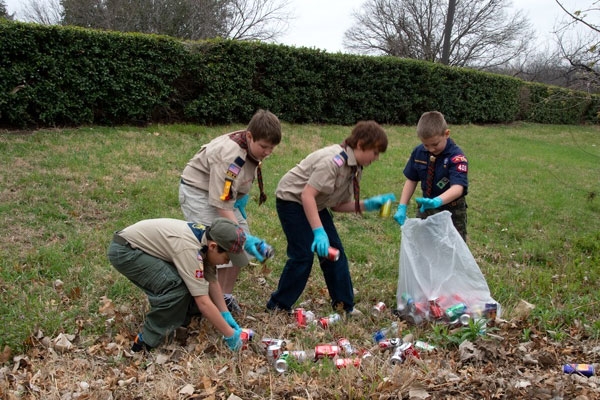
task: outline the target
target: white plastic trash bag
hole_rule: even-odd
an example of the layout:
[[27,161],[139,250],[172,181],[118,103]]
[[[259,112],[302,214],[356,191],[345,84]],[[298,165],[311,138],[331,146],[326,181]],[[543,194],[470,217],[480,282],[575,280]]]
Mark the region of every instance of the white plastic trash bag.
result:
[[425,219],[413,218],[407,219],[402,228],[402,237],[400,251],[397,299],[398,313],[410,316],[417,323],[424,320],[444,319],[454,323],[462,316],[461,320],[464,324],[471,318],[484,318],[493,319],[500,316],[500,305],[491,297],[487,283],[467,245],[453,225],[450,211],[442,211]]

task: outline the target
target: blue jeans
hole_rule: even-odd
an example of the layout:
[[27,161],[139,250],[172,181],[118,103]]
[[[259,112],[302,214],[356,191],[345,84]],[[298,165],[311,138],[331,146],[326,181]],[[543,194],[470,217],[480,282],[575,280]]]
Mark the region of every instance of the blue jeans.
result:
[[[276,208],[281,225],[287,240],[287,255],[288,259],[281,274],[277,289],[272,293],[266,307],[272,310],[279,309],[290,311],[304,290],[310,275],[315,254],[310,250],[314,237],[311,227],[305,215],[302,205],[298,203],[276,199]],[[340,252],[339,260],[332,262],[325,258],[319,257],[320,266],[329,292],[333,309],[337,311],[340,307],[347,311],[352,311],[354,307],[354,293],[347,259],[339,236],[335,227],[331,213],[327,208],[318,212],[324,229],[328,236],[331,247],[337,248]]]

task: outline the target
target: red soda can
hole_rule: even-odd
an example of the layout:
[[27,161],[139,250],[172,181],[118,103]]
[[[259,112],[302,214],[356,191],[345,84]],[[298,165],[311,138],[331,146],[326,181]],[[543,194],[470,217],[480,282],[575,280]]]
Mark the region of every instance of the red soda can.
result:
[[278,358],[282,353],[282,348],[280,345],[276,344],[272,344],[267,347],[266,351],[267,359],[271,360],[272,361],[278,359]]
[[335,364],[338,369],[344,368],[348,366],[352,366],[359,367],[361,363],[361,358],[338,358],[335,360]]
[[331,261],[333,262],[338,261],[338,260],[340,256],[340,251],[337,249],[333,247],[329,247],[328,250],[328,254],[326,258]]
[[421,358],[419,353],[412,344],[407,342],[402,344],[398,347],[402,352],[405,358],[409,357],[413,357],[419,359]]
[[379,349],[384,351],[390,349],[395,348],[401,345],[402,343],[402,339],[398,338],[391,338],[389,339],[384,339],[378,342]]
[[347,338],[341,338],[337,340],[337,345],[343,350],[346,355],[351,355],[356,353],[356,351],[353,347],[350,342]]
[[305,327],[306,325],[306,316],[304,308],[296,308],[294,311],[295,316],[297,324],[300,327]]
[[315,348],[315,360],[321,359],[324,358],[333,358],[337,355],[339,354],[340,350],[339,346],[335,345],[330,345],[324,344],[322,345],[317,345]]
[[444,315],[444,314],[439,304],[438,299],[439,298],[435,298],[430,300],[429,301],[429,309],[430,313],[434,319],[441,319]]
[[380,301],[373,306],[372,313],[375,315],[379,315],[384,312],[386,308],[386,304],[385,303]]
[[240,338],[243,344],[241,349],[246,349],[247,347],[247,343],[252,341],[252,339],[254,335],[254,331],[251,329],[247,328],[243,328],[241,334],[240,333]]
[[329,325],[336,323],[341,319],[340,315],[336,313],[335,313],[325,317],[323,317],[318,320],[318,324],[320,327],[325,329],[329,327]]

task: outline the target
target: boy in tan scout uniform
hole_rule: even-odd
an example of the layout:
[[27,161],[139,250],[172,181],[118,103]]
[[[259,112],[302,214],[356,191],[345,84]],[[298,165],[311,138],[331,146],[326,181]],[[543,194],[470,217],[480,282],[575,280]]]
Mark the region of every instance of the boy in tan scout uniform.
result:
[[111,263],[116,269],[147,294],[151,309],[146,316],[142,332],[137,335],[132,346],[132,351],[149,350],[160,345],[165,339],[169,338],[176,329],[189,323],[192,316],[199,312],[221,332],[226,343],[231,350],[237,350],[242,344],[240,339],[241,329],[226,307],[218,280],[216,266],[231,261],[243,267],[249,261],[244,251],[245,235],[243,229],[230,220],[223,218],[215,219],[210,227],[175,219],[161,218],[140,221],[114,234],[113,239],[108,249],[108,257]]
[[[281,125],[277,117],[269,111],[259,109],[253,116],[246,129],[219,136],[203,146],[187,164],[182,173],[179,191],[179,200],[185,219],[209,226],[216,217],[224,217],[239,224],[246,232],[246,241],[245,250],[261,262],[265,259],[257,249],[263,241],[251,235],[246,217],[245,207],[252,184],[257,179],[260,192],[259,205],[266,201],[263,187],[261,165],[263,160],[270,155],[281,140]],[[220,266],[219,279],[229,310],[236,313],[242,312],[232,293],[241,267],[232,262],[232,265]]]
[[[377,211],[388,200],[395,200],[395,196],[391,193],[360,200],[359,183],[362,176],[362,168],[379,159],[379,154],[385,152],[388,144],[387,135],[381,126],[374,121],[360,121],[353,129],[351,133],[342,144],[336,144],[318,150],[310,154],[281,178],[276,191],[276,208],[282,227],[287,239],[287,252],[288,258],[276,289],[272,294],[267,304],[267,309],[291,311],[294,304],[303,292],[309,277],[316,251],[330,296],[333,309],[337,311],[343,310],[349,315],[361,314],[354,306],[354,293],[347,258],[330,211],[341,212]],[[330,246],[339,250],[339,258],[335,260],[328,258]]]

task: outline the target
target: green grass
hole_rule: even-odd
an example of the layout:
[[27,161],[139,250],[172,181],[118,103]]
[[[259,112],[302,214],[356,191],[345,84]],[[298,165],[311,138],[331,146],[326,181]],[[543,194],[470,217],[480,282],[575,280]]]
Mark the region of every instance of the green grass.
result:
[[[132,312],[135,320],[119,322],[134,331],[143,318],[144,296],[110,266],[105,253],[113,232],[141,219],[160,217],[183,218],[178,203],[179,174],[188,160],[208,139],[243,126],[220,126],[163,125],[146,127],[94,128],[8,133],[0,134],[0,313],[0,345],[23,351],[29,337],[39,329],[49,336],[81,330],[90,336],[106,334],[105,317],[98,312],[103,295]],[[493,297],[501,303],[507,316],[521,298],[536,305],[530,324],[560,340],[574,324],[583,323],[591,337],[600,338],[599,311],[600,215],[600,133],[597,127],[520,124],[504,126],[451,126],[452,135],[469,158],[469,246],[488,282]],[[312,150],[344,140],[352,127],[285,124],[283,141],[264,165],[265,186],[270,200],[260,207],[252,200],[247,209],[253,233],[267,240],[275,248],[276,256],[268,265],[270,274],[253,267],[242,273],[237,288],[237,297],[253,311],[261,312],[283,269],[286,242],[275,213],[273,192],[280,177]],[[400,231],[393,219],[380,219],[375,212],[363,215],[336,214],[337,225],[350,261],[354,285],[358,290],[356,306],[366,312],[377,300],[394,307],[397,281]],[[391,191],[399,197],[404,180],[402,170],[412,148],[418,144],[414,127],[386,126],[391,145],[378,162],[365,169],[361,189],[363,197]],[[317,266],[300,301],[311,300],[316,311],[326,315],[330,311],[321,273]],[[54,289],[57,279],[65,283],[61,290]],[[260,276],[266,279],[264,286],[255,284]],[[256,187],[251,195],[257,199]]]

